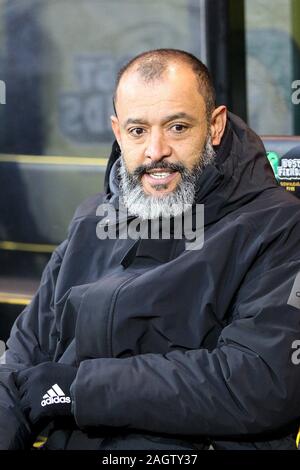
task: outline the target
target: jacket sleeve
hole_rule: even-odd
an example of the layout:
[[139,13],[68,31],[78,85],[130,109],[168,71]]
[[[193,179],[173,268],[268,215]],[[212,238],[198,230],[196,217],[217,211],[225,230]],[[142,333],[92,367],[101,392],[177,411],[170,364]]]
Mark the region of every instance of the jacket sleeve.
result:
[[260,266],[260,276],[254,270],[248,280],[244,282],[237,296],[234,309],[234,320],[222,330],[217,346],[214,350],[201,349],[184,351],[175,350],[165,354],[147,354],[124,358],[98,358],[81,362],[77,376],[72,386],[75,419],[80,427],[101,426],[118,426],[163,433],[217,436],[243,435],[274,430],[300,417],[299,393],[300,389],[300,366],[293,363],[293,344],[300,336],[300,305],[291,300],[291,292],[300,291],[299,279],[300,261],[296,259],[278,263],[274,253],[273,266]]
[[18,317],[13,326],[7,345],[8,349],[0,366],[0,450],[27,448],[32,439],[30,427],[19,406],[18,396],[14,381],[14,372],[43,362],[51,360],[51,353],[56,345],[54,332],[55,328],[54,315],[54,291],[66,242],[63,242],[54,252],[43,273],[39,288],[31,302]]

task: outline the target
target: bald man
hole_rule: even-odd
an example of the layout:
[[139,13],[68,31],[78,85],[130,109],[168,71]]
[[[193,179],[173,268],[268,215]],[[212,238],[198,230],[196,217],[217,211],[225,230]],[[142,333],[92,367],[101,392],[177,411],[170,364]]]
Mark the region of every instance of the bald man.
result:
[[[70,225],[67,238],[55,251],[43,274],[38,291],[13,326],[0,376],[0,444],[3,449],[28,449],[41,432],[45,437],[44,449],[166,449],[170,450],[227,449],[296,449],[295,439],[300,416],[300,369],[294,353],[300,333],[300,201],[277,186],[261,140],[243,121],[216,104],[212,81],[205,65],[189,53],[170,48],[145,52],[131,60],[118,74],[114,96],[115,114],[111,119],[115,140],[107,168],[104,192],[91,197],[78,208]],[[193,233],[200,234],[196,244],[182,228],[189,222]]]

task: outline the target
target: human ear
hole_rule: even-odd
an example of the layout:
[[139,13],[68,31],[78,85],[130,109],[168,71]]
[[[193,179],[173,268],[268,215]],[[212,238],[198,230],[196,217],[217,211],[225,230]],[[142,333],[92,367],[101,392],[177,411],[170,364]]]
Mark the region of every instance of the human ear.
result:
[[212,145],[219,145],[220,143],[225,130],[227,119],[227,110],[226,106],[222,105],[216,108],[215,108],[212,114],[210,127],[211,133]]
[[121,144],[120,129],[119,121],[117,117],[113,115],[109,118],[111,119],[111,124],[113,132],[118,143],[120,148],[121,148]]

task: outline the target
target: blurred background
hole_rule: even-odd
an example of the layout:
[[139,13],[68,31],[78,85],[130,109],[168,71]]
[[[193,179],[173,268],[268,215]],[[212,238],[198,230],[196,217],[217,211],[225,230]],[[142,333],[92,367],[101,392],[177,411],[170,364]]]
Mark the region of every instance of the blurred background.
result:
[[105,167],[113,139],[109,117],[112,113],[112,94],[116,74],[119,68],[132,57],[145,50],[170,47],[188,50],[207,64],[214,79],[218,104],[226,104],[230,110],[239,115],[264,139],[271,163],[280,184],[298,196],[300,184],[300,156],[298,139],[294,136],[300,134],[300,105],[292,97],[297,79],[300,87],[300,0],[0,0],[0,81],[1,87],[0,109],[0,339],[6,339],[12,321],[30,300],[37,287],[41,273],[53,250],[67,236],[67,228],[76,206],[89,195],[102,190]]

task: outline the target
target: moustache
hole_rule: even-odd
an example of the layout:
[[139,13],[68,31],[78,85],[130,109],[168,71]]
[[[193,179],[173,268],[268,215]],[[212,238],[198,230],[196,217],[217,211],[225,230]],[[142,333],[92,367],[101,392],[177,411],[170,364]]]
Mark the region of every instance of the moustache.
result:
[[184,165],[179,163],[173,163],[167,162],[161,161],[163,162],[154,162],[148,165],[141,165],[136,168],[132,173],[132,176],[137,178],[150,171],[156,169],[167,169],[173,172],[180,172],[178,173],[183,174],[187,171]]

